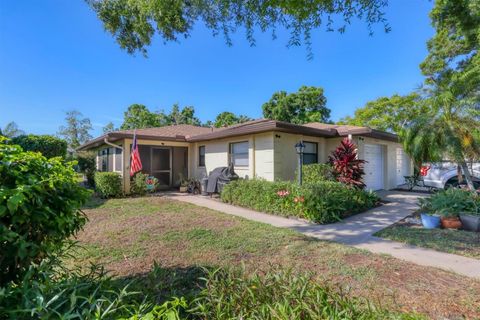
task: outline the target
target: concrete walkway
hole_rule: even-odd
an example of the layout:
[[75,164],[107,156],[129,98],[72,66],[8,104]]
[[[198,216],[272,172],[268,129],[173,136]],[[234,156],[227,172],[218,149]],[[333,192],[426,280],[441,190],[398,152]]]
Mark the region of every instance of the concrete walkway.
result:
[[397,258],[425,266],[431,266],[455,272],[466,276],[480,278],[480,260],[431,250],[387,240],[372,236],[376,232],[383,229],[408,215],[415,209],[418,198],[426,195],[395,191],[393,192],[382,192],[378,195],[388,202],[382,206],[351,217],[337,223],[326,225],[320,225],[297,219],[290,219],[230,205],[208,197],[194,196],[178,193],[170,193],[169,197],[178,200],[209,208],[214,210],[283,228],[290,228],[309,236],[319,239],[337,242],[363,249],[376,253],[388,254]]

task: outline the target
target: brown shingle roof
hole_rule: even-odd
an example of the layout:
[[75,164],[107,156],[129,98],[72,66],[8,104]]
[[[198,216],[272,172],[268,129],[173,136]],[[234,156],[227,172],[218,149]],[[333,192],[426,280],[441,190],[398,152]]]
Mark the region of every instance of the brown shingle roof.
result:
[[[171,141],[180,141],[189,142],[204,141],[257,133],[272,131],[276,131],[314,136],[326,137],[345,136],[349,134],[356,135],[362,135],[370,137],[392,141],[398,141],[398,137],[391,133],[380,131],[365,127],[346,125],[325,124],[317,122],[300,125],[280,121],[265,119],[259,119],[223,128],[213,128],[188,125],[178,125],[140,129],[135,130],[139,139],[157,139]],[[121,130],[108,133],[90,141],[79,147],[78,150],[83,150],[99,146],[103,144],[105,139],[112,142],[120,139],[133,137],[134,130]]]

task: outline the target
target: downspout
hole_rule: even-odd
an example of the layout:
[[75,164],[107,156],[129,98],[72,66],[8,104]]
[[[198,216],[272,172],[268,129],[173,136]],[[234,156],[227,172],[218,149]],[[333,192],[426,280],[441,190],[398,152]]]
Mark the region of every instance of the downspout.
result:
[[119,149],[122,150],[123,153],[123,147],[116,145],[108,141],[108,137],[105,137],[104,139],[104,143],[108,145]]
[[253,150],[252,154],[253,160],[252,177],[252,179],[255,179],[256,175],[256,159],[255,155],[256,151],[255,136],[254,134],[253,137],[252,142],[253,146]]

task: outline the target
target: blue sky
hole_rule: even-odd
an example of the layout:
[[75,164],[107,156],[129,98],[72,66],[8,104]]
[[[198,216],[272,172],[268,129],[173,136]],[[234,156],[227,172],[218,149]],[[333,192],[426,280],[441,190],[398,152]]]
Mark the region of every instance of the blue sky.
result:
[[132,103],[143,103],[152,110],[169,110],[173,103],[194,106],[198,117],[203,121],[213,119],[221,111],[230,111],[256,118],[261,117],[261,106],[277,90],[295,91],[302,85],[320,86],[324,88],[333,121],[353,113],[355,109],[376,98],[396,93],[407,94],[423,81],[418,66],[426,55],[426,42],[433,34],[428,15],[433,3],[426,0],[391,0],[386,15],[393,30],[386,35],[378,25],[374,36],[369,36],[365,23],[354,22],[344,34],[330,33],[320,30],[313,33],[313,60],[307,60],[306,48],[286,48],[288,33],[279,31],[278,40],[272,40],[270,34],[257,33],[257,46],[250,48],[241,29],[234,37],[234,46],[228,47],[222,37],[212,37],[210,31],[198,25],[189,38],[178,43],[164,44],[158,36],[149,50],[149,57],[132,56],[121,50],[112,37],[103,30],[103,26],[83,0],[58,0],[24,1],[0,0],[0,127],[14,120],[22,130],[32,133],[55,133],[63,121],[65,111],[75,108],[91,119],[94,128],[93,135],[101,134],[101,127],[110,121],[120,125],[125,110]]

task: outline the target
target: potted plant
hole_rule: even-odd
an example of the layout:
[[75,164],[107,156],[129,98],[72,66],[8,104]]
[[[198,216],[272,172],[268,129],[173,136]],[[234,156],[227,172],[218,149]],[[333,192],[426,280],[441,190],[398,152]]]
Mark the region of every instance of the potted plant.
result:
[[445,208],[445,209],[439,211],[440,218],[441,222],[441,226],[446,229],[460,229],[462,226],[462,222],[460,221],[459,214],[454,210]]
[[441,220],[439,216],[427,214],[428,213],[420,213],[422,224],[424,228],[429,229],[439,228],[441,224]]
[[188,184],[189,184],[188,180],[184,179],[182,179],[180,183],[180,186],[179,191],[183,193],[186,193],[188,190]]
[[468,231],[480,232],[480,196],[476,195],[474,195],[472,199],[472,210],[464,212],[461,212],[459,216],[462,223],[463,230],[464,229]]

